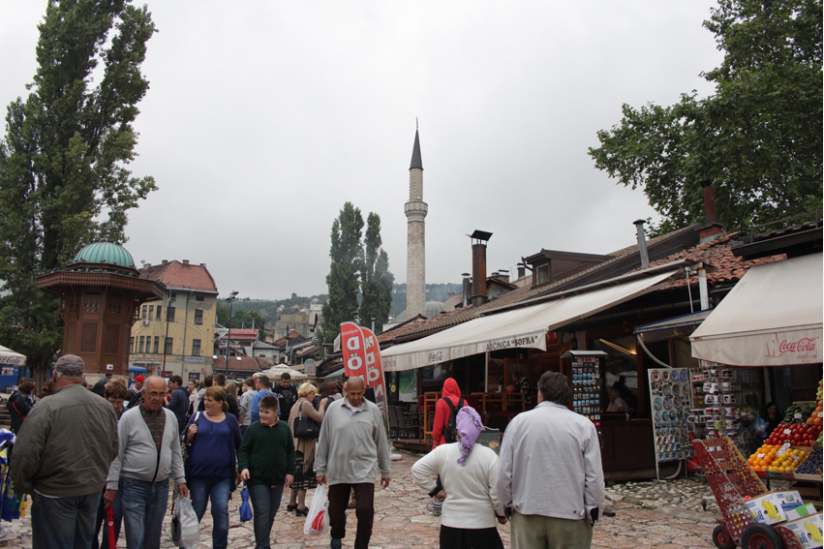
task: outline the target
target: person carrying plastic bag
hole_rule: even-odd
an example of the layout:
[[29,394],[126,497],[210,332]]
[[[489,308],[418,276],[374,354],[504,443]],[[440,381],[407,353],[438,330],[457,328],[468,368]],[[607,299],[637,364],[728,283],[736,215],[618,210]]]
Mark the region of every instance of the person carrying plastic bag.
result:
[[172,535],[171,536],[172,541],[176,546],[188,549],[196,549],[199,539],[199,522],[195,511],[190,499],[178,496],[173,501]]
[[328,499],[325,485],[319,485],[315,491],[304,526],[304,534],[311,537],[320,536],[329,533]]

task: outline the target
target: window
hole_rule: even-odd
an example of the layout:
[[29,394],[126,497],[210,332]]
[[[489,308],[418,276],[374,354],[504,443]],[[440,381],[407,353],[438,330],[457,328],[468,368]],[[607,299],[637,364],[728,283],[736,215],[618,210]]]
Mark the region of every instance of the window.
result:
[[204,295],[201,295],[199,294],[195,296],[196,301],[204,301]]
[[190,372],[188,377],[189,377],[188,381],[194,381],[199,383],[200,379],[200,374],[198,373],[194,373]]
[[135,351],[135,337],[131,337],[130,340],[130,350],[133,354]]
[[143,353],[144,352],[145,336],[140,336],[139,339],[139,346],[138,351],[139,353]]
[[168,322],[174,322],[175,320],[175,308],[173,307],[167,307],[166,320]]
[[192,344],[192,356],[200,356],[201,352],[201,340],[199,339],[193,339]]
[[152,305],[151,304],[148,308],[148,319],[151,320],[154,318],[154,306]]
[[147,317],[147,305],[143,305],[142,309],[142,313],[141,318],[145,320]]
[[195,315],[194,320],[195,324],[203,324],[203,310],[197,309],[195,311]]
[[155,318],[156,320],[160,320],[162,319],[161,314],[162,306],[158,305],[156,310],[156,314]]
[[172,354],[173,350],[173,338],[167,337],[166,336],[164,343],[164,354],[168,354],[166,355]]
[[153,345],[153,351],[151,351],[155,354],[159,354],[159,340],[160,340],[159,336],[155,336],[154,338]]
[[550,271],[548,263],[547,264],[537,266],[536,275],[537,279],[536,283],[537,285],[546,284],[550,282]]

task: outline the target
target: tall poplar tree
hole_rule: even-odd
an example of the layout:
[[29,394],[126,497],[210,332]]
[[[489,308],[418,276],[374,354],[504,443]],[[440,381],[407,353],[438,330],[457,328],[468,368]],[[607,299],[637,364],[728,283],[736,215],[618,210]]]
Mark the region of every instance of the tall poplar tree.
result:
[[329,296],[322,309],[323,318],[322,331],[323,338],[328,342],[332,342],[340,332],[340,323],[346,321],[356,321],[358,310],[359,275],[364,261],[363,248],[361,241],[364,222],[359,208],[355,208],[351,202],[346,202],[338,217],[334,220],[332,225],[330,254],[331,262],[330,271],[326,278]]
[[27,100],[18,99],[7,107],[5,139],[0,141],[0,278],[4,294],[0,299],[0,341],[27,356],[29,365],[40,380],[62,342],[62,325],[57,313],[57,300],[36,290],[36,274],[64,266],[82,246],[103,237],[124,243],[127,212],[156,188],[153,177],[134,178],[126,166],[134,159],[137,136],[131,125],[139,112],[136,107],[150,86],[139,69],[146,55],[146,43],[156,30],[146,7],[135,8],[126,0],[49,0],[43,21],[38,27],[40,35],[36,50],[38,66]]
[[362,297],[359,312],[359,317],[363,326],[369,327],[373,318],[375,322],[375,333],[382,333],[382,327],[387,321],[392,302],[392,290],[394,282],[394,277],[388,270],[388,254],[381,248],[382,240],[380,234],[381,222],[378,214],[370,213],[367,220],[367,228],[364,240],[365,259],[361,276],[361,285]]

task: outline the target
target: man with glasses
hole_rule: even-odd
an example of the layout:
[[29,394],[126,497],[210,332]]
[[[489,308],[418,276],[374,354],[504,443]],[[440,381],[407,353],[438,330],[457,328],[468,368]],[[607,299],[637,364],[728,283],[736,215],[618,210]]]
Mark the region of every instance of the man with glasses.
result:
[[54,394],[32,408],[18,433],[11,463],[11,473],[15,492],[33,494],[32,518],[32,548],[54,548],[91,547],[101,491],[109,465],[118,452],[117,437],[117,422],[113,406],[83,386],[85,365],[80,357],[71,354],[60,357],[54,368]]
[[163,406],[167,392],[165,380],[158,376],[151,376],[146,381],[142,391],[143,401],[139,406],[124,413],[119,424],[119,454],[110,466],[104,498],[107,506],[112,503],[120,489],[123,508],[123,516],[128,547],[136,549],[159,548],[164,516],[167,508],[170,474],[173,478],[182,497],[188,497],[188,489],[186,484],[178,434],[178,423],[175,414]]

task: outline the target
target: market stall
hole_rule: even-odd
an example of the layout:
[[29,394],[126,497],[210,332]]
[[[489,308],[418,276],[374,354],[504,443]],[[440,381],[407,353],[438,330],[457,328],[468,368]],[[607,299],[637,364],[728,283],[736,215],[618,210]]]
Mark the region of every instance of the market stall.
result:
[[0,345],[0,391],[6,391],[11,387],[15,386],[22,375],[25,368],[26,358],[23,354],[16,352],[4,346]]

